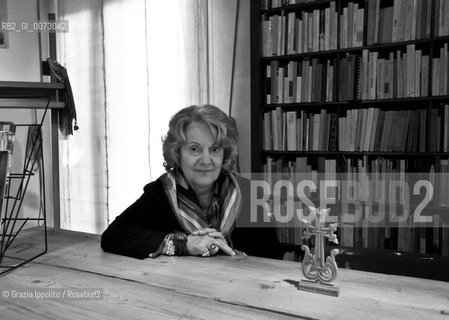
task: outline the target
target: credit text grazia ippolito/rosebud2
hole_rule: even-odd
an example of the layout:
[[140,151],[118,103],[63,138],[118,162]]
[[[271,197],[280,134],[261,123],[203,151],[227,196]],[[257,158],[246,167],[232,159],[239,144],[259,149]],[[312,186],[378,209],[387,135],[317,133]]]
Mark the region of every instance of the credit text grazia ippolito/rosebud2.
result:
[[425,179],[397,179],[384,180],[368,178],[362,181],[354,180],[301,180],[296,183],[288,179],[280,179],[276,181],[251,180],[251,203],[250,222],[254,224],[261,222],[268,222],[273,219],[278,223],[283,223],[287,224],[294,219],[301,221],[308,216],[308,207],[317,207],[322,208],[333,207],[332,211],[340,214],[328,218],[328,222],[337,222],[338,218],[342,222],[354,223],[362,219],[378,224],[385,223],[401,223],[407,221],[413,223],[433,223],[432,211],[434,194],[434,183]]

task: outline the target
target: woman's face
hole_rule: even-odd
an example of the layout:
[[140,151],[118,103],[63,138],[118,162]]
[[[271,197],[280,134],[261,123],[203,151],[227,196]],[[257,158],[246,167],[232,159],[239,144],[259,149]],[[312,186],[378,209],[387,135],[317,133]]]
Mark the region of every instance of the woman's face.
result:
[[220,173],[223,161],[223,149],[218,146],[209,128],[203,124],[195,122],[193,122],[187,127],[186,134],[187,142],[181,147],[180,154],[180,161],[181,169],[185,178],[191,187],[196,191],[212,187],[214,183],[217,179]]

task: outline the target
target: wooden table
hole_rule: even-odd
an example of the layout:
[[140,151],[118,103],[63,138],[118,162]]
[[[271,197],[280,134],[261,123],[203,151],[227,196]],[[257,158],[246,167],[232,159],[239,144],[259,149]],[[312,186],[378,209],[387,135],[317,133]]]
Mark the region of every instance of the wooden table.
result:
[[[106,253],[101,250],[98,235],[58,230],[49,232],[49,249],[47,253],[33,261],[0,277],[0,319],[211,319],[408,319],[449,319],[449,283],[408,277],[385,275],[341,269],[335,284],[340,287],[340,298],[332,297],[298,291],[295,284],[301,277],[299,263],[251,257],[235,257],[219,256],[207,258],[189,257],[160,257],[156,259],[139,260]],[[34,298],[5,298],[1,296],[4,290],[26,290],[102,289],[102,297],[97,300],[82,300],[58,299],[39,301]],[[23,258],[32,253],[42,234],[34,230],[24,234],[9,251],[9,255]]]

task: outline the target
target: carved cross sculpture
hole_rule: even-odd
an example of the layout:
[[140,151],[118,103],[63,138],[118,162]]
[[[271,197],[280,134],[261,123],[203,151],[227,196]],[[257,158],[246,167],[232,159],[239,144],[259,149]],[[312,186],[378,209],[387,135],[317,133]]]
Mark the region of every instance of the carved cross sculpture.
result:
[[337,230],[338,223],[330,224],[328,228],[324,226],[326,216],[328,216],[330,209],[317,209],[313,207],[309,207],[310,213],[309,217],[313,220],[314,224],[304,218],[302,221],[306,226],[306,230],[304,232],[305,239],[309,239],[311,236],[315,236],[315,245],[313,255],[310,251],[309,247],[303,244],[301,249],[305,251],[304,258],[302,262],[302,274],[309,280],[321,284],[328,284],[336,279],[338,268],[334,257],[339,253],[338,249],[331,250],[330,255],[325,260],[324,255],[324,239],[327,238],[329,242],[338,243],[337,235],[333,233]]

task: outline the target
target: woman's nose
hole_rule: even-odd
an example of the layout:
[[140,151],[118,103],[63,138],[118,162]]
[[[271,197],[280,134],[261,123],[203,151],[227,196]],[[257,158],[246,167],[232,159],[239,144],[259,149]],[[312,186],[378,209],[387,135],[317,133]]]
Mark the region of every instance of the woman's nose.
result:
[[205,165],[207,165],[211,164],[211,156],[208,150],[204,150],[201,155],[201,163]]

